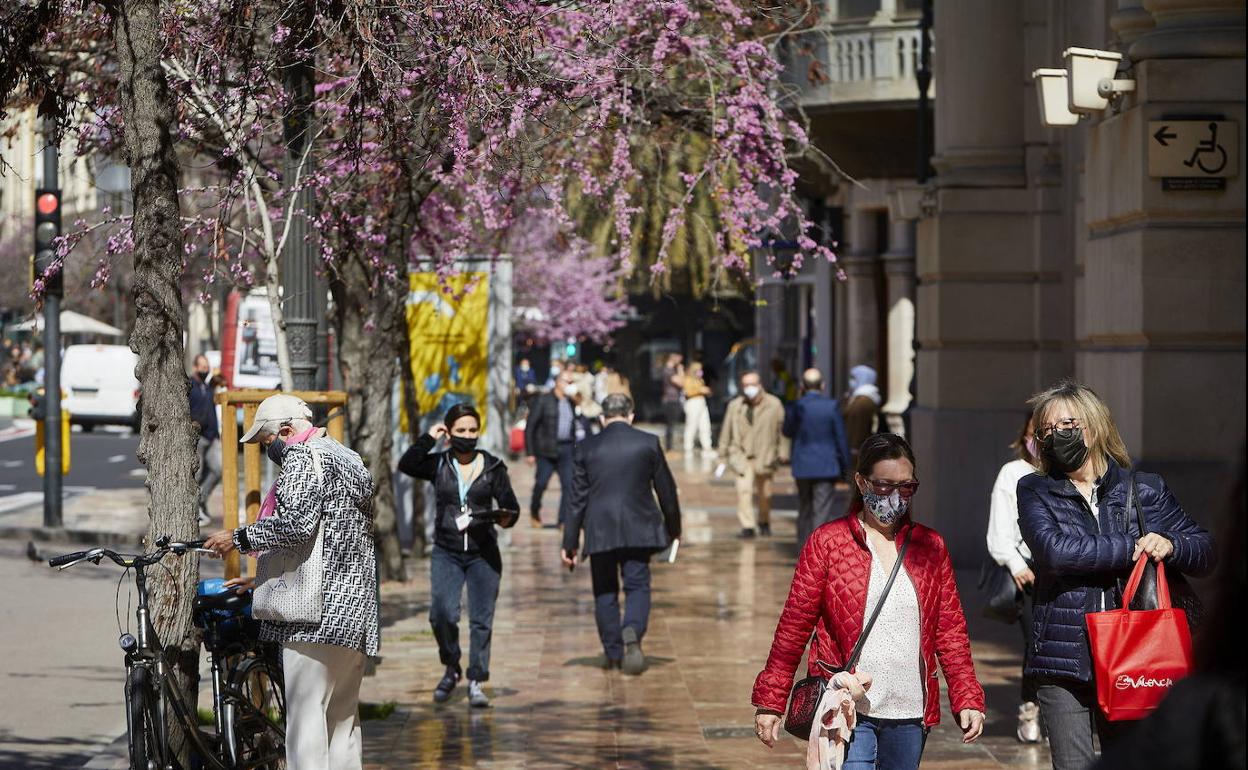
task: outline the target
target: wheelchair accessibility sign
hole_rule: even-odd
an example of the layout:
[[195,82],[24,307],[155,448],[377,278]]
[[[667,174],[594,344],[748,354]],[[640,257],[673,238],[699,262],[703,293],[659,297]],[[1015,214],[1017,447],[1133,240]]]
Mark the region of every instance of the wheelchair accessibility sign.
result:
[[1239,139],[1237,122],[1212,120],[1164,120],[1148,122],[1148,163],[1149,177],[1163,177],[1163,190],[1214,190],[1225,189],[1225,179],[1237,176],[1239,167],[1238,150]]

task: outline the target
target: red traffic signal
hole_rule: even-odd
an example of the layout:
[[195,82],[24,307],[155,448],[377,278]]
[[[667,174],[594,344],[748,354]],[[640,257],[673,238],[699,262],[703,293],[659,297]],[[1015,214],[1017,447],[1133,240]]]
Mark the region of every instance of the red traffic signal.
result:
[[55,193],[49,192],[45,192],[37,195],[36,206],[37,212],[42,215],[47,216],[55,214],[59,208],[59,196]]

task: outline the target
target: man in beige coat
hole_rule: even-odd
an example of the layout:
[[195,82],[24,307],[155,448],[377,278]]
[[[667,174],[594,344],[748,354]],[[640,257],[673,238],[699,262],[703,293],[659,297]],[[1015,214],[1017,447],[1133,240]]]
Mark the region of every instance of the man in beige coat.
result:
[[[740,537],[747,539],[755,537],[756,526],[760,535],[771,535],[770,518],[772,477],[779,464],[787,458],[787,443],[781,432],[785,410],[779,399],[763,390],[759,373],[750,371],[740,377],[741,393],[729,403],[723,421],[719,443],[721,455],[735,476],[738,501],[738,517],[742,527]],[[754,500],[757,495],[757,517]]]

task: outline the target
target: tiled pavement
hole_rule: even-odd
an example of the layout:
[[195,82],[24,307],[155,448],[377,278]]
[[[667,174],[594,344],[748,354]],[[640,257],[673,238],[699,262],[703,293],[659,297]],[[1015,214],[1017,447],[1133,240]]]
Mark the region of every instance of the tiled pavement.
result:
[[[411,582],[384,586],[383,661],[375,676],[365,679],[363,701],[398,705],[389,719],[365,722],[365,764],[372,770],[387,768],[796,768],[804,765],[804,745],[787,738],[772,751],[753,738],[750,688],[763,662],[792,573],[794,525],[791,481],[777,484],[779,510],[772,539],[737,541],[732,486],[712,479],[710,460],[684,464],[677,455],[672,461],[680,484],[686,535],[676,565],[654,564],[654,606],[644,646],[651,668],[639,679],[602,671],[587,568],[570,574],[559,566],[557,531],[517,526],[504,557],[505,569],[494,629],[490,688],[495,705],[487,711],[469,710],[461,687],[449,704],[434,706],[430,693],[442,670],[427,620],[428,588],[427,561],[413,561]],[[922,767],[965,770],[1048,767],[1048,753],[1041,747],[1022,747],[1013,737],[1019,662],[1017,629],[981,621],[971,615],[973,650],[979,674],[989,693],[988,734],[977,744],[965,746],[947,711],[929,739]],[[518,495],[527,503],[533,473],[522,463],[510,465]],[[546,517],[552,520],[558,495],[548,493]],[[963,596],[967,598],[972,576],[965,575]]]

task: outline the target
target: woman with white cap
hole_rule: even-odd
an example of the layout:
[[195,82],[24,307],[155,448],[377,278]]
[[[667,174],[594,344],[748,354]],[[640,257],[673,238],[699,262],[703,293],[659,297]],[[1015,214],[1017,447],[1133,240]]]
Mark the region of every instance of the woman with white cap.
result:
[[[320,532],[322,565],[319,597],[307,597],[310,606],[320,605],[318,622],[261,622],[261,639],[282,644],[287,715],[286,754],[288,770],[315,768],[358,770],[362,765],[362,745],[358,712],[359,691],[366,657],[378,652],[378,609],[372,505],[373,481],[360,457],[313,425],[311,409],[298,397],[279,393],[264,400],[240,443],[260,443],[281,470],[256,522],[233,530],[223,530],[209,537],[205,545],[223,556],[234,550],[249,553],[304,549]],[[253,581],[237,579],[232,583],[243,591]]]

